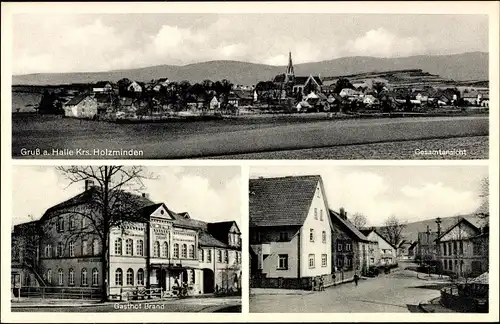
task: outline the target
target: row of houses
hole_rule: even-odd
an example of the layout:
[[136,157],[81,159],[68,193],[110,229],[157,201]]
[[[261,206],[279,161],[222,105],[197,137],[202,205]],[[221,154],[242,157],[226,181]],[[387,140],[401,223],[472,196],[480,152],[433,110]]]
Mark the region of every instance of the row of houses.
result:
[[332,209],[327,200],[321,175],[303,176],[251,179],[249,188],[250,216],[249,224],[250,242],[251,287],[311,288],[314,280],[321,277],[326,285],[353,279],[355,272],[361,274],[367,272],[369,268],[381,265],[391,265],[397,262],[396,247],[391,244],[375,229],[359,230],[348,220],[347,213],[342,207],[337,211]]
[[[147,194],[138,195],[123,191],[115,192],[114,196],[127,203],[127,208],[133,216],[124,225],[111,228],[108,239],[109,249],[103,250],[102,240],[98,235],[101,231],[98,213],[85,217],[82,212],[93,207],[100,194],[100,189],[90,181],[86,181],[84,190],[79,194],[48,209],[39,220],[14,226],[12,237],[12,277],[23,287],[49,287],[56,290],[72,288],[87,289],[92,288],[111,297],[138,289],[161,288],[166,295],[182,285],[188,286],[190,295],[211,293],[220,289],[241,290],[241,233],[235,221],[217,222],[206,222],[191,218],[188,212],[175,212],[164,203],[151,201]],[[107,272],[109,277],[105,278],[102,261],[103,253],[107,253]],[[102,292],[103,281],[108,281],[108,292]],[[28,235],[34,228],[38,236]]]

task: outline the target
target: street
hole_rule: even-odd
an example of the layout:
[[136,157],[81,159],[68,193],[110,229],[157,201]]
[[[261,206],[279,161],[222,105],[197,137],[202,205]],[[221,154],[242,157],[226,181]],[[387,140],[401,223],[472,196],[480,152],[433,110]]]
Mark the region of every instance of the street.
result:
[[402,270],[394,273],[360,281],[358,288],[351,282],[334,287],[330,287],[323,291],[302,295],[270,295],[262,294],[250,296],[249,312],[267,313],[271,312],[278,313],[296,312],[301,313],[333,313],[337,312],[348,313],[369,313],[382,312],[386,313],[403,312],[420,312],[418,304],[423,301],[427,301],[439,296],[437,281],[428,281],[417,278],[414,271]]
[[145,303],[123,302],[99,304],[88,306],[64,306],[38,307],[34,306],[30,307],[20,307],[17,305],[11,308],[11,312],[241,312],[241,297],[227,297],[225,298],[190,298],[179,300],[164,300]]

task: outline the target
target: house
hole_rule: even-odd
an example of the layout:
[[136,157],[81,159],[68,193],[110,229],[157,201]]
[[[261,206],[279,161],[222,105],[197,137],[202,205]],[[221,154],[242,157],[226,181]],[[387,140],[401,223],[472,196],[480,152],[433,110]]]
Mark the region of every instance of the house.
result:
[[397,263],[397,248],[391,243],[382,235],[374,228],[369,229],[364,229],[360,231],[371,241],[375,241],[378,243],[377,248],[375,252],[376,257],[374,258],[379,261],[377,263],[380,265],[391,265]]
[[135,93],[139,93],[143,91],[143,88],[138,82],[134,81],[130,83],[130,84],[127,88],[128,91],[131,92]]
[[321,276],[325,280],[325,285],[332,282],[331,224],[328,205],[322,179],[318,174],[309,176],[293,176],[287,177],[250,179],[249,188],[249,221],[250,245],[256,256],[256,272],[252,273],[252,280],[251,287],[295,288],[310,289],[313,285],[313,279]]
[[[146,193],[138,195],[120,189],[112,195],[125,208],[130,211],[122,227],[111,227],[107,240],[110,243],[107,270],[110,276],[109,296],[122,295],[145,288],[161,288],[165,295],[172,291],[181,283],[187,284],[191,295],[211,293],[220,288],[233,289],[241,289],[241,249],[240,230],[235,222],[206,222],[194,219],[187,213],[176,213],[165,204],[151,201]],[[23,225],[14,226],[13,241],[25,243],[16,245],[17,252],[12,255],[22,255],[30,257],[20,270],[20,275],[23,285],[42,285],[52,287],[53,292],[68,290],[68,287],[80,288],[100,294],[103,281],[102,262],[103,246],[101,237],[91,226],[101,216],[97,213],[85,213],[95,202],[102,193],[100,188],[87,179],[83,192],[48,209],[39,220],[34,223],[39,233],[35,240],[23,240]]]
[[464,91],[461,96],[462,99],[468,103],[472,105],[476,106],[480,105],[482,97],[482,94],[476,91],[468,91],[466,92]]
[[444,271],[448,273],[452,273],[459,277],[469,277],[478,275],[488,271],[489,261],[489,247],[488,243],[489,235],[489,230],[487,226],[480,228],[469,221],[465,218],[459,218],[457,222],[436,238],[436,244],[438,247],[437,259],[440,263]]
[[210,110],[216,110],[220,108],[220,102],[215,95],[211,100],[210,99],[209,106]]
[[229,94],[228,99],[228,104],[232,104],[235,107],[245,106],[249,106],[253,104],[254,99],[252,91],[244,90],[234,90]]
[[397,251],[398,259],[403,260],[412,260],[414,257],[415,248],[417,245],[418,241],[407,240],[403,240],[399,243]]
[[418,235],[417,244],[415,252],[415,258],[421,262],[425,261],[429,261],[436,260],[437,254],[437,247],[436,240],[438,236],[439,232],[431,232],[431,231],[428,225],[426,232],[419,232]]
[[482,93],[480,101],[480,106],[483,107],[489,107],[489,93],[485,92],[487,93]]
[[356,90],[348,88],[344,88],[340,91],[339,95],[342,97],[356,97],[360,95],[360,92]]
[[295,80],[292,89],[293,94],[295,95],[298,93],[302,94],[303,96],[306,95],[311,92],[321,92],[321,88],[323,84],[322,80],[321,80],[320,76],[313,76],[311,73],[309,76],[305,77],[306,76],[301,76],[295,77]]
[[377,247],[377,241],[371,241],[352,224],[347,218],[347,213],[344,208],[340,208],[339,212],[329,209],[329,215],[331,219],[332,229],[332,271],[340,281],[352,279],[357,268],[360,273],[366,273],[369,267],[377,263],[375,252]]
[[107,81],[99,81],[92,86],[92,92],[95,93],[106,93],[113,92],[113,88],[111,83]]
[[363,103],[368,106],[370,106],[378,103],[379,102],[377,98],[376,98],[372,95],[368,94],[363,97]]
[[96,99],[85,93],[83,93],[76,96],[64,104],[63,108],[66,117],[82,118],[89,119],[93,119],[97,116],[98,110],[98,105]]

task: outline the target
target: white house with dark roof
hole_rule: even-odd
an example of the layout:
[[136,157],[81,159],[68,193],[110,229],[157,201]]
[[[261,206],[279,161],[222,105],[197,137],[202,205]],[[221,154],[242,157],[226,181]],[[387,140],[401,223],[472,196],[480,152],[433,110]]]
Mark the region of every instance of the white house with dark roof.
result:
[[392,244],[382,235],[378,231],[373,228],[369,228],[371,229],[361,230],[361,231],[369,240],[377,242],[377,249],[375,255],[378,264],[383,265],[391,265],[397,263],[397,247]]
[[263,278],[258,285],[288,288],[311,288],[313,278],[322,277],[327,280],[331,280],[332,267],[331,262],[331,224],[328,205],[322,180],[320,176],[298,176],[296,177],[266,178],[251,179],[249,196],[250,204],[250,244],[254,257],[252,261],[253,275]]
[[11,240],[20,244],[14,244],[13,263],[18,265],[11,270],[19,274],[22,286],[49,286],[55,289],[79,288],[86,292],[93,291],[95,296],[102,293],[103,275],[103,253],[108,253],[109,296],[123,296],[147,288],[157,288],[165,294],[172,293],[178,285],[187,284],[191,295],[211,293],[218,289],[241,289],[241,246],[240,231],[235,221],[217,222],[209,223],[191,218],[188,213],[177,213],[168,208],[166,204],[152,202],[146,194],[138,195],[123,191],[117,191],[114,195],[124,211],[114,217],[119,217],[120,226],[112,226],[108,239],[109,249],[104,252],[98,224],[101,217],[99,213],[81,213],[98,201],[101,189],[89,181],[85,185],[84,191],[72,198],[48,209],[40,219],[29,224],[37,230],[37,240],[26,239],[26,224],[15,225]]
[[79,94],[67,102],[63,106],[64,112],[66,117],[83,118],[87,118],[92,119],[97,116],[98,110],[98,103],[96,99],[88,94],[84,93],[83,94]]

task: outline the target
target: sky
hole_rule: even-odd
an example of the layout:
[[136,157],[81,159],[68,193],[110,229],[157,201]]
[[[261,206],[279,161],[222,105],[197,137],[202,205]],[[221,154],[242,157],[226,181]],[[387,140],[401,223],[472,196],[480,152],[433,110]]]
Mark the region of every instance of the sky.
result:
[[[192,218],[209,222],[229,220],[235,220],[241,228],[241,179],[240,168],[231,166],[219,167],[145,167],[144,174],[152,175],[151,179],[144,180],[145,192],[150,193],[150,199],[157,203],[162,202],[175,212],[188,212]],[[29,214],[38,220],[47,209],[84,191],[84,183],[75,183],[68,187],[69,182],[64,175],[51,166],[13,166],[13,188],[12,221],[13,225],[31,220]]]
[[466,215],[474,212],[481,206],[480,189],[481,180],[488,176],[488,168],[484,166],[372,166],[312,167],[282,166],[278,167],[253,167],[250,171],[250,178],[304,175],[322,175],[328,203],[331,209],[338,211],[343,206],[349,215],[360,213],[366,216],[368,226],[381,226],[388,217],[393,215],[402,221],[412,222],[440,217]]
[[314,62],[349,56],[399,57],[424,54],[452,54],[477,51],[488,52],[488,15],[395,14],[205,14],[69,14],[24,13],[13,15],[13,26],[12,71],[14,75],[49,72],[89,72],[117,70],[165,64],[182,65],[213,60],[234,60],[275,65],[287,65],[288,51],[292,52],[294,63]]

